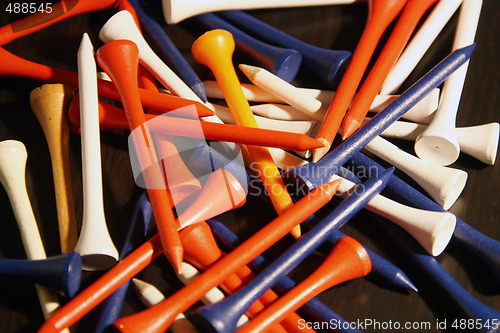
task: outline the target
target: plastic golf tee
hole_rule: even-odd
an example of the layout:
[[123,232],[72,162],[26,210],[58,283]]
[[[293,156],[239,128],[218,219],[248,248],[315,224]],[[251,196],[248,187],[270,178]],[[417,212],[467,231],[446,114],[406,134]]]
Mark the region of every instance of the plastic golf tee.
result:
[[[333,319],[342,322],[346,321],[331,309],[322,303],[317,298],[312,298],[300,308],[301,313],[306,314],[308,318],[314,318],[314,320],[327,322]],[[207,220],[216,239],[218,244],[229,252],[241,243],[240,238],[236,235],[220,222],[211,219]],[[283,294],[292,289],[296,284],[292,279],[287,276],[283,276],[277,284],[272,288],[281,294]],[[261,254],[248,265],[255,273],[262,271],[269,263]],[[344,330],[343,325],[339,325],[339,331],[353,333],[360,332],[357,330],[347,328]],[[369,251],[370,259],[372,259],[370,253]],[[241,318],[237,326],[238,328]],[[334,243],[338,240],[337,238]]]
[[352,238],[345,236],[339,240],[320,266],[310,275],[303,281],[291,290],[261,312],[247,324],[237,331],[241,333],[248,332],[260,332],[273,323],[278,322],[291,311],[297,310],[311,298],[325,290],[343,282],[364,276],[371,271],[371,262],[368,254],[361,244]]
[[[193,55],[198,62],[210,68],[219,84],[223,92],[234,119],[238,125],[253,127],[258,127],[252,112],[242,90],[232,63],[232,57],[235,47],[234,39],[228,31],[217,29],[208,32],[199,37],[192,45],[192,51]],[[293,202],[284,184],[279,171],[274,162],[268,149],[263,147],[257,147],[249,146],[247,148],[252,159],[252,161],[256,163],[256,167],[276,210],[278,214],[282,214],[285,210],[289,209]],[[291,232],[297,239],[300,235],[300,227],[296,226]]]
[[[186,260],[202,271],[206,270],[224,255],[219,248],[216,242],[209,226],[204,220],[186,227],[180,231],[181,238],[185,251],[185,256]],[[244,264],[238,271],[233,274],[228,275],[225,280],[221,283],[221,288],[230,295],[243,287],[243,280],[250,280],[253,276],[252,271]],[[266,305],[279,298],[273,291],[269,290],[266,294],[262,295],[262,297],[254,302],[247,310],[248,315],[253,316],[264,309]],[[284,323],[289,323],[289,327],[297,327],[297,322],[300,318],[296,314],[292,314],[284,320]],[[275,325],[275,330],[282,331],[286,331],[279,325]]]
[[210,12],[233,9],[247,9],[295,7],[322,5],[347,4],[354,2],[354,0],[289,0],[285,2],[281,1],[257,0],[252,1],[238,0],[226,1],[228,0],[219,0],[207,2],[203,0],[187,0],[183,1],[175,0],[163,0],[162,4],[165,20],[170,24],[175,24],[189,17],[206,12]]
[[[46,255],[44,247],[34,215],[26,188],[25,175],[27,156],[27,152],[23,143],[13,140],[0,141],[0,180],[7,193],[18,225],[26,255],[29,260],[45,259]],[[56,293],[42,286],[36,286],[38,296],[45,319],[49,318],[59,307],[59,300]]]
[[143,33],[153,45],[157,51],[158,56],[170,66],[179,76],[198,96],[203,102],[207,102],[207,98],[203,84],[198,76],[174,43],[169,37],[161,24],[151,17],[149,15],[144,9],[140,0],[129,0],[129,2],[134,8],[141,26]]
[[383,49],[351,104],[349,110],[343,119],[342,130],[342,138],[344,139],[350,136],[359,127],[367,113],[374,99],[379,92],[384,81],[411,36],[413,31],[428,8],[434,4],[437,0],[408,0],[399,17],[397,23]]
[[328,152],[335,136],[340,128],[343,117],[348,108],[376,47],[380,38],[387,27],[398,14],[408,0],[368,0],[369,12],[369,16],[362,35],[353,54],[350,62],[343,76],[337,89],[336,93],[329,106],[325,117],[315,138],[326,146],[316,149],[313,153],[313,161],[315,162]]
[[268,44],[247,34],[213,13],[204,13],[191,19],[204,26],[206,30],[221,29],[228,31],[234,37],[236,48],[242,51],[259,63],[262,66],[286,82],[292,81],[295,77],[300,67],[302,60],[302,55],[294,49],[283,48]]
[[88,270],[102,270],[107,269],[116,264],[119,254],[108,231],[104,208],[102,182],[100,140],[97,86],[97,76],[93,48],[88,35],[84,33],[78,53],[79,90],[81,96],[80,100],[82,135],[81,134],[82,158],[83,215],[82,220],[82,226],[75,250],[82,256],[83,269]]
[[[120,93],[129,122],[130,131],[140,128],[146,134],[134,141],[134,147],[137,153],[141,169],[144,170],[144,179],[155,218],[166,256],[176,270],[179,270],[183,255],[182,247],[178,233],[178,224],[173,214],[173,202],[167,190],[154,148],[150,141],[151,139],[144,115],[138,90],[137,73],[139,60],[137,47],[133,42],[126,40],[118,40],[107,43],[97,51],[96,56],[99,64],[111,78],[117,89]],[[146,141],[150,142],[149,146]]]
[[289,209],[261,229],[242,244],[212,265],[194,281],[154,307],[139,313],[119,319],[113,325],[122,332],[163,332],[167,329],[178,314],[185,311],[204,295],[208,291],[225,280],[228,275],[237,272],[242,266],[247,264],[277,241],[288,233],[292,227],[307,217],[331,200],[340,182],[332,182],[318,188],[296,203]]
[[[94,0],[78,1],[60,0],[51,6],[44,9],[44,11],[40,11],[8,24],[0,28],[0,46],[43,29],[65,19],[89,12],[105,10],[115,6],[118,0]],[[52,3],[45,3],[48,5]]]
[[[304,134],[261,128],[257,128],[228,124],[223,124],[201,121],[194,119],[183,118],[172,116],[168,114],[158,115],[144,114],[152,133],[167,134],[218,141],[234,142],[240,144],[273,147],[289,150],[307,150],[322,145],[312,138]],[[101,101],[99,101],[100,124],[100,128],[105,130],[122,129],[128,129],[128,121],[124,110]],[[76,94],[70,107],[69,112],[69,119],[71,130],[75,133],[80,133],[80,113],[78,100],[79,94]],[[174,112],[177,114],[183,109],[180,109]],[[184,108],[191,111],[192,107]]]
[[[61,83],[67,85],[74,90],[78,90],[78,75],[73,72],[36,63],[17,56],[0,46],[0,57],[2,61],[0,64],[0,75],[6,76],[21,77],[46,83]],[[139,88],[139,93],[142,104],[151,111],[162,113],[181,108],[190,105],[194,105],[200,117],[210,116],[214,114],[213,111],[203,104],[195,101],[182,98],[168,94],[150,91],[145,89]],[[98,78],[98,90],[99,96],[109,98],[120,101],[121,97],[119,93],[111,82],[104,80]]]
[[81,258],[79,254],[75,252],[43,259],[35,260],[10,259],[0,258],[0,276],[28,281],[33,283],[42,285],[59,292],[71,298],[75,295],[80,286],[81,272]]
[[295,49],[301,53],[303,59],[303,63],[321,79],[327,86],[332,86],[337,73],[346,63],[351,56],[351,52],[343,50],[333,50],[320,48],[296,39],[280,30],[268,25],[249,14],[242,11],[235,10],[218,12],[216,14],[254,36],[285,48]]
[[379,135],[388,127],[431,91],[438,86],[452,73],[470,58],[475,47],[475,43],[467,47],[454,51],[444,59],[413,85],[409,88],[392,103],[374,117],[367,123],[346,140],[341,143],[326,155],[318,162],[304,165],[289,171],[284,175],[291,181],[300,181],[306,185],[309,189],[313,188],[323,183],[339,170],[350,158],[358,152],[375,137]]
[[[432,161],[442,165],[449,165],[456,161],[460,153],[460,149],[455,128],[456,122],[456,117],[463,88],[467,73],[469,62],[466,62],[463,66],[450,76],[445,82],[442,89],[439,106],[434,117],[429,125],[419,136],[416,140],[414,148],[416,153],[420,158]],[[464,0],[461,7],[454,40],[453,45],[453,51],[474,42],[475,35],[481,11],[482,4],[482,0]]]
[[363,191],[356,191],[343,201],[325,216],[323,220],[293,244],[274,261],[270,264],[242,289],[218,303],[200,308],[194,311],[193,321],[198,327],[210,326],[214,332],[233,332],[238,319],[245,310],[253,301],[278,282],[281,277],[289,272],[321,245],[327,239],[329,234],[335,232],[365,206],[367,202],[382,190],[394,169],[389,169],[370,179],[363,185]]

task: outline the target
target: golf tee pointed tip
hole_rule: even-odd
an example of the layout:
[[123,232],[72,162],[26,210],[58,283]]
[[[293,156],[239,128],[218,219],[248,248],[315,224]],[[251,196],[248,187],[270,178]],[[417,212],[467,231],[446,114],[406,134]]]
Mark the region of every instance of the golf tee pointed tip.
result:
[[178,246],[168,247],[168,252],[165,252],[165,255],[175,271],[175,272],[180,273],[182,270],[182,265],[184,254],[183,248]]
[[324,143],[307,135],[301,135],[299,138],[297,146],[298,150],[302,151],[306,151],[312,149],[324,148]]
[[246,75],[249,80],[251,80],[259,73],[261,69],[255,66],[253,66],[245,64],[239,64],[238,66],[241,71]]
[[342,140],[346,140],[348,138],[359,128],[360,124],[357,120],[351,117],[346,117],[344,120],[342,130]]
[[191,88],[196,95],[204,102],[202,103],[207,103],[208,100],[207,97],[204,85],[200,82],[193,84]]
[[326,183],[315,188],[313,191],[320,191],[320,193],[326,193],[329,197],[330,195],[330,199],[333,198],[339,187],[342,182],[342,179],[337,179],[337,180]]
[[321,138],[316,138],[316,140],[323,144],[323,147],[318,148],[313,150],[312,159],[313,163],[315,163],[321,159],[330,149],[331,145],[329,141],[325,139],[320,137]]
[[296,239],[299,239],[301,237],[302,233],[301,234],[301,229],[300,225],[296,225],[298,226],[293,227],[291,231],[290,230],[291,235]]

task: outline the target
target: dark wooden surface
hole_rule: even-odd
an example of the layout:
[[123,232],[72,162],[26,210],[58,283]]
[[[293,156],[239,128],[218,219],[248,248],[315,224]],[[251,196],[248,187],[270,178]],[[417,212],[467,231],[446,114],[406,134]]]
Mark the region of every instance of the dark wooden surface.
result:
[[[429,285],[418,270],[402,258],[391,244],[373,223],[369,214],[362,212],[342,230],[355,236],[366,245],[403,269],[420,290],[419,294],[397,291],[370,277],[346,283],[321,294],[318,298],[349,321],[372,319],[381,322],[430,322],[435,327],[436,319],[447,319],[449,328],[453,319],[460,317],[447,300],[434,287]],[[26,180],[30,198],[48,255],[57,255],[59,251],[56,210],[49,153],[42,131],[30,108],[29,93],[42,83],[18,78],[0,77],[0,140],[14,139],[22,141],[26,145],[28,156]],[[499,120],[500,67],[497,58],[500,51],[498,42],[500,2],[493,0],[485,0],[476,37],[477,47],[472,57],[457,119],[458,126],[471,126]],[[308,8],[251,11],[254,15],[300,39],[321,47],[353,51],[361,34],[367,14],[365,1],[351,5]],[[76,71],[76,54],[83,32],[88,32],[96,50],[102,44],[98,38],[98,30],[115,11],[111,10],[80,16],[57,24],[40,32],[8,44],[5,48],[22,57],[56,67]],[[134,201],[141,192],[134,184],[127,150],[127,132],[102,132],[103,183],[106,217],[113,240],[120,249]],[[465,189],[450,211],[483,233],[495,239],[500,239],[499,217],[499,165],[487,166],[463,154],[452,167],[467,170],[469,177]],[[466,248],[452,241],[444,253],[436,259],[472,295],[488,306],[500,311],[500,287],[484,264]],[[44,322],[33,285],[24,282],[1,278],[0,283],[0,327],[2,332],[34,332]],[[220,218],[242,237],[246,237],[275,216],[269,209],[260,209],[257,200],[249,198],[246,205],[234,212],[225,214]],[[6,193],[0,189],[1,230],[0,235],[0,256],[8,258],[25,258],[20,236]],[[213,78],[208,70],[195,63],[190,53],[190,46],[198,35],[185,23],[169,27],[162,20],[159,2],[155,2],[151,12],[164,26],[169,35],[203,79]],[[457,19],[455,14],[404,86],[408,86],[449,53]],[[180,284],[165,260],[161,259],[141,273],[140,277],[154,283],[167,295],[179,288]],[[70,153],[77,219],[80,223],[82,215],[80,136],[72,134]],[[320,256],[316,255],[291,274],[298,281],[308,275],[320,261]],[[307,69],[302,69],[294,83],[306,87],[322,87]],[[142,306],[133,293],[129,292],[123,311],[124,315],[141,310]],[[92,311],[71,330],[77,332],[90,332],[96,311]],[[0,9],[0,25],[10,22],[13,18],[6,14],[3,5]],[[98,277],[99,273],[85,273],[82,285],[87,285]],[[288,236],[269,255],[275,255],[293,240]],[[249,60],[236,53],[234,63]],[[404,149],[411,151],[411,144],[400,143]]]

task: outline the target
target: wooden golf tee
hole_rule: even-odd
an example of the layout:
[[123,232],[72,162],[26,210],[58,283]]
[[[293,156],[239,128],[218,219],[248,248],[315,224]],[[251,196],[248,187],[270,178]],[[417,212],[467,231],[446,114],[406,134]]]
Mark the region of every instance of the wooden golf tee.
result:
[[[365,209],[372,211],[398,225],[415,238],[428,253],[434,256],[438,256],[444,251],[451,239],[456,225],[456,217],[452,214],[448,212],[437,212],[418,209],[405,205],[381,195],[376,195],[365,207]],[[355,190],[355,184],[360,183],[356,175],[345,168],[341,167],[339,172],[342,176],[342,184],[339,188],[338,193],[341,197],[346,197],[353,190]],[[376,270],[377,258],[373,257],[372,260],[374,272]],[[331,178],[335,179],[340,176],[336,175]]]
[[[272,94],[265,89],[253,84],[242,83],[241,85],[247,101],[260,102],[264,103],[251,105],[251,108],[254,114],[264,117],[282,120],[307,120],[312,119],[303,113],[290,106],[282,104],[284,99]],[[428,124],[432,118],[438,105],[440,89],[436,88],[406,113],[401,117],[414,123]],[[298,88],[301,95],[307,95],[320,101],[322,106],[318,113],[323,118],[329,103],[332,99],[335,93],[335,91],[306,88]],[[370,108],[370,112],[376,113],[381,111],[386,106],[396,99],[399,95],[377,95],[373,103]],[[208,97],[223,99],[223,96],[217,83],[211,80],[205,80],[204,83]],[[287,89],[286,94],[290,94],[293,92]]]
[[[174,206],[179,208],[186,199],[201,189],[201,185],[198,179],[192,174],[183,161],[172,138],[169,134],[154,134],[152,138],[155,142],[159,160],[161,160],[162,165],[172,200]],[[159,90],[155,78],[152,73],[143,66],[139,64],[138,79],[139,85],[144,88],[151,91],[158,92]],[[197,117],[195,108],[190,107],[186,107],[186,114],[180,115],[190,118],[196,119]],[[154,110],[146,109],[146,112],[155,113]],[[179,110],[173,110],[175,114],[179,116]],[[137,37],[143,40],[142,36]],[[126,114],[120,113],[125,116],[126,121]],[[139,49],[139,57],[141,52]]]
[[411,36],[413,31],[428,8],[434,4],[437,0],[408,0],[390,36],[378,58],[357,94],[344,118],[342,126],[342,138],[344,139],[350,136],[354,131],[358,129],[369,109],[373,101],[380,90],[386,77],[397,60]]
[[68,112],[73,94],[73,90],[67,86],[60,84],[47,84],[33,90],[30,95],[30,99],[31,107],[39,122],[43,130],[50,152],[54,183],[58,221],[61,252],[66,253],[73,251],[77,242],[78,236],[73,195],[71,172],[69,158],[69,145],[70,133],[68,117]]
[[[163,165],[164,174],[167,179],[168,187],[175,207],[180,207],[186,199],[201,189],[201,185],[198,179],[192,174],[183,161],[172,138],[169,134],[155,134],[152,139],[155,140],[158,156]],[[140,64],[138,74],[139,85],[144,88],[151,91],[159,92],[156,80],[152,73]],[[180,110],[188,110],[182,116],[179,110],[173,110],[175,115],[188,118],[197,119],[196,109],[188,106]],[[125,116],[125,123],[128,123],[126,115],[121,109],[121,116]],[[154,110],[146,109],[146,111],[155,114]],[[137,38],[143,40],[142,35]],[[139,49],[139,56],[142,54]],[[151,125],[151,121],[148,125]],[[169,170],[167,174],[166,170]]]
[[140,0],[129,0],[128,2],[132,5],[138,17],[143,34],[156,50],[159,57],[169,65],[179,76],[200,98],[203,102],[207,102],[207,98],[203,84],[198,76],[186,59],[167,34],[162,24],[150,16],[143,7],[143,5]]
[[[224,255],[219,248],[209,226],[205,221],[202,221],[183,228],[180,232],[181,239],[185,250],[185,260],[191,263],[200,270],[206,270]],[[221,284],[222,289],[230,295],[235,293],[238,290],[243,287],[243,280],[250,280],[253,276],[252,271],[244,264],[237,272],[229,275]],[[266,305],[270,304],[279,297],[271,290],[268,290],[261,298],[257,300],[247,309],[246,313],[252,317],[264,309]],[[297,314],[293,313],[284,320],[285,324],[289,324],[288,327],[298,327],[297,323],[300,318]],[[277,327],[280,325],[276,325],[275,330],[280,331],[286,331],[281,327]]]
[[[26,148],[23,143],[13,140],[0,141],[0,180],[6,191],[14,213],[20,232],[26,255],[29,260],[45,259],[46,255],[45,251],[28,195],[25,182],[25,175],[27,156]],[[51,291],[45,287],[35,285],[40,303],[45,319],[51,316],[59,307],[59,301],[56,293]]]
[[[62,83],[67,85],[74,90],[78,90],[78,75],[73,72],[64,70],[33,62],[15,55],[0,46],[0,58],[3,60],[0,63],[0,75],[6,76],[21,77],[46,83]],[[203,104],[198,102],[163,93],[149,91],[145,89],[139,88],[140,99],[144,106],[152,110],[162,113],[181,108],[190,105],[194,105],[200,117],[209,116],[214,115],[213,111]],[[98,81],[98,88],[99,96],[113,99],[119,101],[122,99],[112,82],[100,79]]]
[[8,24],[0,28],[0,45],[4,45],[19,38],[20,38],[41,30],[49,26],[66,19],[78,15],[90,12],[103,10],[111,8],[117,3],[117,0],[97,0],[75,1],[61,0],[49,7],[47,6],[44,11],[40,11]]
[[469,46],[455,51],[450,54],[440,62],[425,75],[409,88],[397,99],[374,117],[367,123],[346,140],[342,142],[319,161],[315,163],[307,164],[291,170],[284,175],[289,180],[296,182],[300,179],[309,188],[313,188],[329,180],[339,169],[343,165],[357,153],[376,136],[380,134],[403,114],[431,91],[438,86],[452,73],[470,58],[475,47],[475,44]]
[[242,206],[246,201],[246,190],[238,180],[228,171],[224,169],[218,169],[211,173],[202,189],[196,198],[182,214],[178,218],[181,228],[200,221],[204,221],[225,212]]
[[81,231],[75,249],[82,257],[83,269],[91,271],[108,269],[118,262],[119,254],[109,233],[104,210],[104,205],[102,175],[101,148],[99,125],[97,85],[97,75],[93,47],[87,34],[84,32],[78,52],[79,92],[81,96],[79,100],[81,112],[80,116],[81,122],[82,177],[83,199],[83,211]]
[[173,204],[172,199],[167,191],[165,180],[159,167],[157,158],[144,115],[138,89],[137,75],[139,59],[137,46],[133,42],[125,40],[118,40],[107,43],[97,51],[96,56],[99,64],[111,78],[121,96],[128,119],[131,132],[139,127],[143,134],[133,141],[144,177],[148,194],[157,226],[162,242],[166,256],[176,270],[179,270],[183,255],[182,247],[178,233],[178,224],[173,214]]
[[89,286],[78,294],[58,311],[42,325],[39,332],[50,332],[55,333],[72,326],[97,306],[127,281],[134,277],[138,273],[151,263],[155,259],[161,255],[163,251],[160,236],[157,234],[140,246]]
[[[142,303],[148,308],[153,306],[159,303],[165,299],[165,297],[161,291],[152,284],[136,278],[133,278],[131,281],[138,296]],[[187,319],[184,313],[180,313],[176,318],[169,329],[173,333],[200,333]],[[190,264],[183,262],[182,267],[183,267]]]
[[[322,145],[312,138],[304,134],[282,131],[278,131],[262,128],[257,128],[228,124],[222,124],[172,116],[165,114],[159,116],[145,113],[145,116],[151,131],[157,133],[175,135],[218,141],[234,142],[240,144],[252,145],[279,148],[287,150],[306,150],[315,148]],[[126,115],[122,109],[99,100],[99,108],[100,128],[104,130],[123,129],[128,129],[128,121]],[[75,133],[80,133],[80,113],[78,99],[80,94],[76,93],[69,109],[69,120],[71,131]],[[191,110],[192,107],[186,107],[185,110]]]
[[[317,299],[313,297],[305,304],[300,308],[300,312],[308,316],[307,317],[316,321],[327,322],[333,319],[341,323],[345,322],[345,319],[340,316]],[[236,235],[220,222],[211,219],[206,221],[210,226],[218,244],[227,251],[234,249],[241,242],[238,236]],[[283,276],[273,288],[282,294],[283,294],[294,288],[296,284],[292,279],[287,276]],[[261,254],[248,265],[255,273],[262,271],[269,263]],[[344,332],[357,333],[357,331],[353,331],[349,329],[343,329],[343,325],[338,325],[339,332]],[[331,235],[342,234],[342,236],[338,237],[332,244],[336,243],[339,239],[346,235],[339,232],[337,232]],[[369,255],[371,260],[373,260],[371,256],[375,254],[366,249]],[[241,320],[237,323],[239,324]]]
[[291,311],[297,310],[311,298],[325,290],[343,282],[364,276],[371,271],[371,261],[366,251],[360,243],[350,237],[342,237],[336,244],[331,252],[315,272],[291,290],[261,312],[247,324],[237,332],[243,333],[254,332],[260,332],[273,323],[278,322]]
[[236,293],[215,304],[196,309],[193,315],[193,323],[199,327],[211,327],[212,331],[228,333],[233,332],[238,319],[248,306],[261,295],[276,284],[280,279],[304,260],[324,242],[330,234],[336,231],[358,212],[376,195],[384,188],[394,169],[391,168],[369,179],[363,186],[364,191],[354,192],[332,210],[312,229],[295,242],[245,286]]
[[[500,281],[500,242],[483,234],[456,216],[456,225],[453,237],[471,250],[485,263],[489,266],[498,281]],[[394,174],[385,189],[385,193],[389,196],[406,205],[412,206],[416,208],[432,211],[445,212],[444,208],[418,190],[408,184],[396,176]],[[355,173],[359,170],[373,169],[379,172],[385,169],[381,165],[362,153],[357,153],[351,157],[349,164],[354,167]]]
[[[473,157],[488,165],[494,165],[497,154],[499,140],[500,124],[497,122],[489,122],[491,123],[482,124],[474,126],[460,127],[455,128],[457,139],[460,147],[460,151]],[[380,135],[387,138],[394,138],[406,140],[414,140],[426,129],[426,125],[407,122],[397,121],[389,127]]]
[[174,94],[178,96],[200,102],[202,102],[200,98],[158,57],[145,40],[134,21],[134,19],[130,12],[126,10],[122,10],[114,15],[104,24],[99,33],[100,39],[105,43],[115,40],[123,39],[132,41],[136,44],[139,50],[139,57],[141,64],[153,74],[163,86]]
[[[444,82],[440,98],[439,106],[434,117],[427,128],[422,132],[416,140],[414,148],[416,153],[419,157],[445,166],[454,163],[459,156],[460,152],[460,148],[455,130],[457,113],[463,88],[467,73],[469,62],[467,62],[454,73]],[[453,44],[453,50],[457,49],[474,42],[476,32],[482,5],[482,0],[472,1],[468,0],[464,0],[461,7],[456,29],[455,38]]]
[[222,10],[239,9],[277,8],[290,7],[296,7],[320,5],[348,4],[354,2],[354,0],[293,0],[283,1],[255,0],[250,2],[243,0],[231,0],[233,1],[221,0],[211,1],[207,2],[203,0],[187,0],[183,1],[173,0],[162,0],[163,14],[168,24],[174,24],[192,16],[207,12],[213,12]]
[[0,276],[28,281],[48,287],[52,290],[57,291],[71,298],[75,295],[80,286],[81,270],[81,258],[79,254],[75,252],[52,257],[46,259],[30,260],[0,258]]
[[[120,252],[120,262],[124,258],[144,242],[152,214],[152,209],[147,197],[147,193],[144,191],[137,200],[131,214],[127,232]],[[96,323],[94,330],[95,333],[105,332],[106,328],[111,325],[115,320],[119,318],[121,310],[125,300],[128,289],[130,284],[130,280],[125,282],[103,302],[99,309],[99,313],[95,321]]]
[[368,0],[369,12],[369,16],[362,35],[353,54],[350,62],[341,80],[334,97],[328,108],[326,115],[315,138],[325,145],[323,148],[318,148],[313,151],[313,161],[315,162],[328,152],[335,136],[341,126],[342,120],[361,80],[380,38],[387,27],[398,14],[408,0]]
[[340,182],[332,182],[318,188],[296,203],[288,210],[269,223],[238,247],[220,259],[212,265],[194,281],[154,307],[139,313],[119,319],[113,325],[122,332],[162,332],[167,329],[178,314],[185,311],[213,287],[221,284],[229,274],[233,274],[256,257],[289,232],[291,228],[331,200]]
[[[169,190],[173,201],[173,205],[178,208],[183,205],[185,200],[201,189],[201,185],[198,179],[194,177],[183,161],[169,133],[157,133],[152,137],[155,142],[159,160],[163,165],[164,174],[167,179]],[[158,88],[156,84],[156,80],[146,68],[139,65],[138,79],[140,86],[150,91],[159,92]],[[113,121],[120,125],[120,128],[129,128],[127,116],[122,109],[115,108],[108,104],[104,103],[100,103],[100,111],[105,106],[112,109],[119,119]],[[179,110],[174,110],[176,115],[196,119],[196,110],[190,106]],[[163,120],[169,124],[171,119],[180,119],[177,117],[171,117],[167,119],[159,118],[157,120]],[[146,119],[153,118],[154,116],[149,114],[145,114]],[[157,122],[155,121],[149,121],[148,126]],[[180,110],[187,110],[182,116]],[[148,112],[155,113],[154,110],[147,109]],[[169,170],[167,174],[166,170]]]
[[393,67],[387,76],[381,88],[380,94],[394,94],[404,82],[415,68],[436,38],[454,14],[464,0],[444,0],[438,2],[429,15],[425,18],[425,22],[421,25],[409,42]]
[[340,68],[344,67],[347,61],[351,57],[351,52],[343,50],[334,50],[321,48],[304,42],[289,35],[284,32],[269,25],[251,15],[239,10],[232,10],[230,11],[221,11],[216,14],[255,37],[265,40],[274,45],[296,50],[300,52],[303,59],[302,63],[307,66],[310,70],[328,86],[332,86],[337,73]]
[[[236,124],[251,127],[258,127],[248,102],[243,94],[240,83],[238,79],[232,63],[232,57],[235,47],[235,43],[230,33],[224,30],[216,29],[208,32],[199,37],[192,45],[192,52],[195,59],[200,63],[210,68],[219,84],[230,109]],[[274,162],[268,149],[264,147],[247,146],[249,153],[258,170],[267,192],[277,213],[281,214],[292,206],[293,202],[284,184],[279,171]],[[300,226],[295,226],[291,232],[297,239],[300,235]]]
[[[162,320],[161,326],[169,326],[170,320],[174,320],[177,314],[183,312],[200,299],[209,290],[213,287],[220,284],[228,275],[236,272],[241,266],[242,260],[245,264],[253,260],[240,255],[247,255],[249,251],[262,252],[283,236],[287,234],[293,224],[300,223],[301,219],[305,219],[329,201],[334,195],[340,182],[325,185],[305,197],[292,207],[290,211],[279,217],[268,227],[250,242],[234,254],[229,254],[229,259],[222,258],[213,266],[219,266],[222,271],[217,268],[209,267],[210,273],[201,279],[198,279],[189,285],[186,290],[179,292],[174,300],[175,309],[169,305],[172,299],[165,300],[167,307],[153,310],[153,314],[147,316],[152,320],[156,320],[156,315],[168,310]],[[40,328],[39,333],[57,332],[74,324],[110,295],[124,283],[143,269],[162,253],[161,237],[157,234],[148,240],[78,295],[66,304],[50,319]],[[209,284],[207,288],[198,293],[200,282],[203,286]],[[144,326],[154,329],[150,322]],[[273,235],[271,239],[266,238],[268,233]],[[251,253],[256,257],[259,253]],[[158,331],[166,331],[160,327]],[[133,321],[135,327],[137,322]],[[222,260],[222,264],[217,263]],[[213,281],[216,277],[218,281]]]
[[[385,223],[379,218],[374,220],[391,236],[405,260],[411,262],[426,281],[422,282],[432,284],[436,286],[438,292],[436,296],[445,300],[445,306],[457,311],[456,317],[477,322],[498,322],[500,319],[500,312],[493,308],[491,308],[481,302],[472,295],[453,278],[447,271],[434,257],[421,253],[418,247],[408,235],[399,229]],[[492,327],[487,325],[468,330],[471,331],[490,333],[498,332],[498,327]]]
[[417,157],[406,152],[384,138],[377,136],[363,148],[381,158],[405,173],[424,189],[426,193],[445,209],[447,210],[456,202],[463,190],[466,184],[468,176],[467,172],[456,168],[445,167]]
[[203,26],[206,31],[216,29],[222,29],[228,31],[234,37],[236,48],[255,60],[255,61],[278,77],[286,82],[291,82],[295,77],[298,71],[302,61],[302,56],[297,50],[290,48],[284,48],[269,44],[260,39],[254,37],[239,29],[213,13],[204,13],[193,18],[194,22]]

